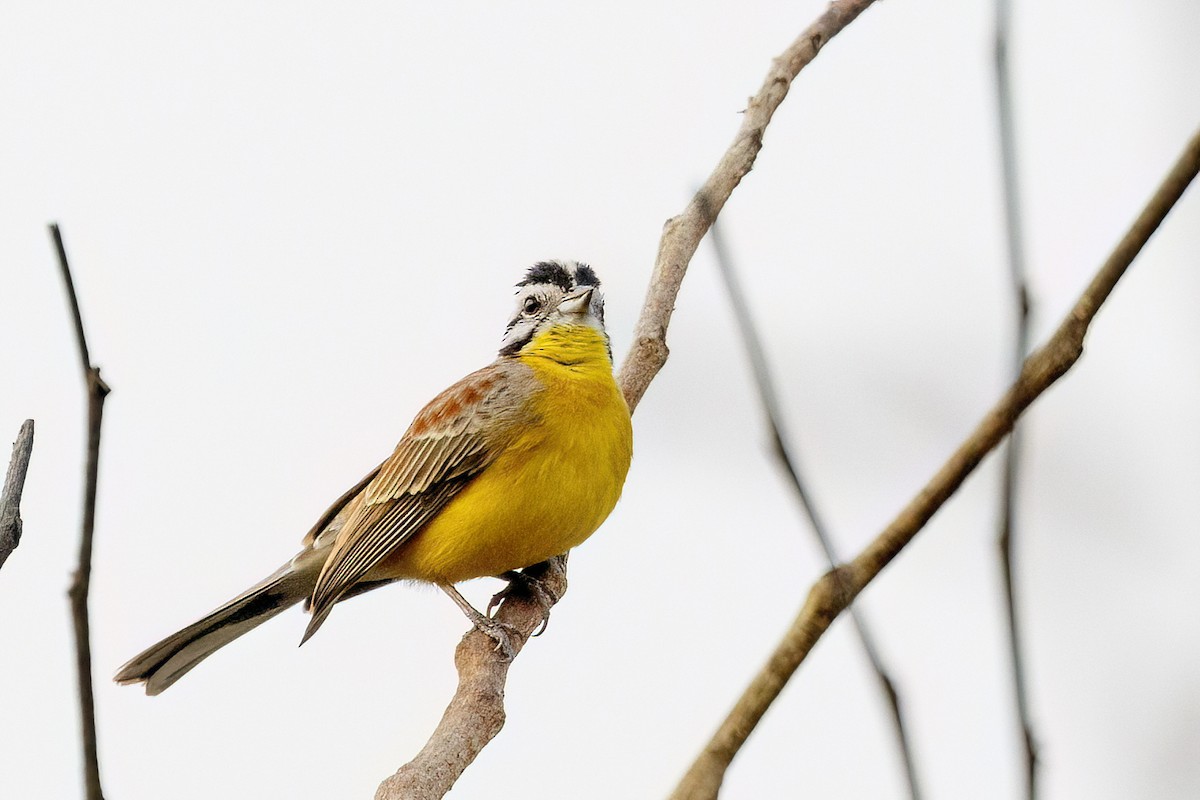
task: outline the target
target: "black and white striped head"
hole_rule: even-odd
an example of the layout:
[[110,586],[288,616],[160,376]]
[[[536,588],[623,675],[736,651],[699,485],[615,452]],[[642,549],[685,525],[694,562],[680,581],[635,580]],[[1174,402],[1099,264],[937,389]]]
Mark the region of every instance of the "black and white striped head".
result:
[[514,355],[540,333],[558,324],[583,325],[595,328],[608,340],[604,327],[604,300],[600,288],[600,281],[590,266],[579,262],[555,260],[540,262],[529,269],[525,277],[517,284],[516,307],[505,331],[499,355]]

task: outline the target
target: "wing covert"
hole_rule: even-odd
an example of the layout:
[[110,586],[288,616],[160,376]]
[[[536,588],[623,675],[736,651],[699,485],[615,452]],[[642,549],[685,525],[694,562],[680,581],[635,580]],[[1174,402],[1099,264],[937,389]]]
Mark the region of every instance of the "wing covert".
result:
[[311,602],[313,616],[303,639],[315,633],[337,601],[376,566],[431,520],[471,479],[493,461],[503,446],[508,422],[514,417],[510,391],[505,391],[503,364],[499,362],[473,373],[441,393],[422,410],[390,456],[369,479],[360,483],[361,496],[341,502],[349,513],[318,578]]

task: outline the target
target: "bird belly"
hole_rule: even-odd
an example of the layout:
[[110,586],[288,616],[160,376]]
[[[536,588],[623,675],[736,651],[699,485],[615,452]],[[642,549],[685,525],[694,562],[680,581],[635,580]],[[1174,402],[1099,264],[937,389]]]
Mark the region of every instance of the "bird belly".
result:
[[533,421],[523,427],[498,458],[468,484],[435,518],[373,571],[372,577],[406,578],[449,583],[498,574],[538,563],[579,545],[601,525],[618,501],[631,458],[632,436],[628,410],[609,372],[603,379],[574,375],[539,376],[547,386],[532,402]]

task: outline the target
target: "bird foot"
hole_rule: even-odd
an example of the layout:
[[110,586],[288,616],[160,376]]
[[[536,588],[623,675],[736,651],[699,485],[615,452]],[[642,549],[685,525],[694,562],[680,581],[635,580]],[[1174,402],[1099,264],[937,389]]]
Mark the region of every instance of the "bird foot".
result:
[[513,570],[498,576],[508,581],[507,585],[493,596],[489,602],[486,611],[487,617],[492,618],[492,611],[507,598],[522,594],[531,598],[538,604],[543,617],[541,625],[532,635],[537,636],[542,635],[548,626],[551,608],[560,598],[553,593],[541,579],[525,572]]
[[450,584],[438,584],[441,589],[451,598],[472,623],[473,627],[493,639],[496,643],[496,652],[502,652],[505,657],[510,660],[514,657],[518,649],[514,644],[513,637],[521,637],[520,631],[513,626],[499,621],[479,612]]
[[520,637],[520,632],[515,626],[481,615],[480,620],[473,622],[475,629],[480,631],[496,642],[495,651],[501,653],[506,659],[511,660],[516,656],[517,648],[514,642],[514,637]]

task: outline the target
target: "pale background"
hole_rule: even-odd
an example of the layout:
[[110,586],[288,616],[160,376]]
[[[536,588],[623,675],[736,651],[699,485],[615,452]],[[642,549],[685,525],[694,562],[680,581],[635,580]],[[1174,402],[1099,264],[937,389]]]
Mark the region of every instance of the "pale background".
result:
[[[339,608],[315,640],[296,650],[305,619],[293,610],[215,657],[158,699],[107,681],[124,659],[253,582],[288,557],[324,505],[387,453],[424,401],[493,356],[521,269],[548,256],[589,260],[604,279],[615,352],[625,354],[661,229],[723,152],[770,61],[825,5],[805,3],[539,4],[118,4],[6,3],[0,27],[0,440],[11,441],[26,416],[38,422],[24,505],[26,538],[0,574],[0,792],[11,799],[79,797],[77,715],[65,587],[75,559],[85,414],[76,351],[45,224],[62,222],[95,358],[113,388],[105,422],[92,606],[99,731],[104,783],[110,798],[362,798],[421,746],[453,690],[452,650],[466,624],[440,592],[394,586]],[[768,132],[762,157],[721,217],[769,347],[812,490],[846,553],[868,541],[913,494],[1002,390],[1012,318],[1003,256],[990,57],[991,4],[892,0],[867,11],[803,74]],[[455,798],[654,798],[668,791],[792,617],[822,565],[768,451],[754,395],[706,242],[691,268],[669,336],[674,355],[636,414],[637,451],[623,500],[603,530],[571,559],[571,592],[510,674],[507,727],[461,780]],[[1192,188],[1097,319],[1083,361],[1032,412],[1021,492],[1021,561],[1033,707],[1043,749],[1045,798],[1190,798],[1200,795],[1200,314],[1200,194]],[[1200,120],[1200,6],[1193,2],[1054,1],[1018,4],[1013,54],[1037,338],[1043,338],[1115,242]],[[861,599],[906,698],[922,776],[930,798],[1013,798],[1020,780],[993,539],[998,472],[993,458]],[[844,622],[838,622],[771,711],[730,772],[725,797],[903,798],[898,760],[876,687]],[[467,594],[481,603],[499,584],[480,581]]]

